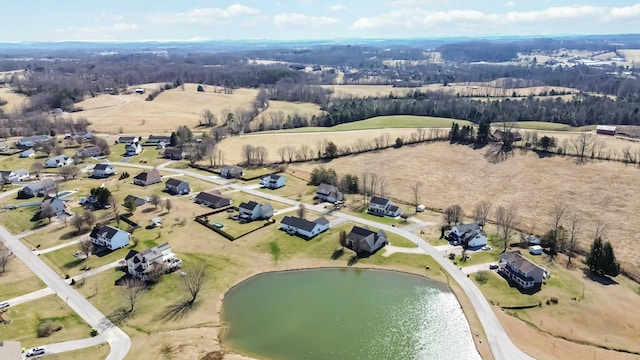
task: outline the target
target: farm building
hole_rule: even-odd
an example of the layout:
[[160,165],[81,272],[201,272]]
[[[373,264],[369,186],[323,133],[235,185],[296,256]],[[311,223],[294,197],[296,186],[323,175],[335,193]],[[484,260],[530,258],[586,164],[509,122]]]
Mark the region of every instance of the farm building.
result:
[[614,136],[616,135],[616,127],[614,126],[601,125],[597,125],[596,132],[598,134]]

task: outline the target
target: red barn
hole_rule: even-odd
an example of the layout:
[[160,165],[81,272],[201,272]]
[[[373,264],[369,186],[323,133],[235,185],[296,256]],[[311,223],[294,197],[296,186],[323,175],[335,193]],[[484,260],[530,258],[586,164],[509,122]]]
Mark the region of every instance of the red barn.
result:
[[601,125],[597,125],[596,132],[597,134],[601,134],[606,135],[615,136],[616,132],[616,127],[614,126]]

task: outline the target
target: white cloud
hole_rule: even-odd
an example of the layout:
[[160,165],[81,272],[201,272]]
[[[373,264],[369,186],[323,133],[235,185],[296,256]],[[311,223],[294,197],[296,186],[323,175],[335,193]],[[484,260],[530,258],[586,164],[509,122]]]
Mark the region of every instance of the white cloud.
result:
[[84,40],[88,41],[97,40],[111,40],[116,39],[116,35],[122,34],[124,32],[137,32],[143,29],[137,24],[118,23],[108,26],[82,27],[68,27],[55,30],[56,33],[63,34],[65,40]]
[[310,16],[298,13],[284,13],[282,14],[276,14],[273,19],[276,26],[280,27],[285,26],[323,26],[335,24],[339,21],[336,18],[319,16]]
[[329,10],[338,12],[339,11],[344,11],[348,10],[348,7],[342,4],[338,4],[329,6],[328,7]]
[[120,22],[124,21],[124,17],[123,15],[115,14],[110,14],[102,13],[93,18],[96,21],[116,21]]
[[181,23],[202,24],[209,25],[222,22],[227,23],[233,18],[241,16],[254,15],[261,13],[259,9],[249,7],[239,4],[233,4],[224,9],[220,8],[210,8],[192,9],[184,12],[172,13],[153,14],[148,17],[148,21],[159,23]]
[[418,6],[428,6],[447,5],[449,1],[447,0],[394,0],[389,2],[388,1],[388,5],[395,7]]
[[371,31],[395,31],[400,30],[427,31],[432,35],[436,34],[451,35],[475,35],[505,33],[515,34],[530,33],[543,33],[551,31],[569,32],[576,27],[583,28],[583,25],[610,25],[624,19],[635,20],[640,18],[640,4],[624,7],[584,6],[551,7],[546,9],[533,11],[512,11],[505,13],[492,13],[473,10],[430,11],[418,8],[401,8],[376,16],[359,18],[351,25],[351,29]]
[[514,1],[507,1],[504,5],[505,7],[509,7],[511,8],[516,7],[518,6],[516,2]]

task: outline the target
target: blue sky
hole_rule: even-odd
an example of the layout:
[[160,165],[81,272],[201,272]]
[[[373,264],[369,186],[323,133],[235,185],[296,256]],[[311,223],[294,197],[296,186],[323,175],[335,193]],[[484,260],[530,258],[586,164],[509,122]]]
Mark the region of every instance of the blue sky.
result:
[[438,0],[218,0],[155,0],[151,1],[111,0],[10,0],[2,6],[2,29],[0,33],[0,42],[35,41],[60,41],[77,40],[104,41],[266,39],[281,40],[353,38],[395,38],[420,37],[521,35],[596,34],[638,33],[640,28],[640,1],[608,0],[556,1],[542,0],[476,0],[472,1]]

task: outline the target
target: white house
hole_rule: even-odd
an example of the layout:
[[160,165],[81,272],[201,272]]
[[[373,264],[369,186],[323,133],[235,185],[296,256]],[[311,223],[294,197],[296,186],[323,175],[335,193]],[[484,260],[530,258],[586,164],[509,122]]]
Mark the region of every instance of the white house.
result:
[[100,163],[95,165],[92,172],[92,177],[97,178],[105,178],[115,174],[115,170],[113,166],[114,165]]
[[130,144],[125,147],[125,152],[126,156],[134,156],[140,154],[142,151],[142,147],[139,142],[135,142]]
[[34,157],[35,155],[35,150],[31,148],[26,150],[25,150],[20,153],[19,157],[22,158],[27,158]]
[[140,252],[133,250],[130,251],[125,258],[128,273],[134,277],[138,278],[145,281],[150,280],[156,275],[171,271],[181,267],[182,261],[176,257],[168,243],[153,247]]
[[29,172],[25,169],[18,169],[20,170],[8,171],[0,171],[1,179],[3,181],[6,183],[14,183],[19,182],[28,178],[29,176]]
[[223,165],[220,169],[220,176],[226,178],[238,178],[242,176],[243,175],[243,171],[242,167],[233,165]]
[[358,244],[359,253],[373,254],[378,250],[388,244],[388,239],[386,233],[382,230],[375,232],[368,229],[357,226],[354,226],[351,231],[347,236],[347,247],[353,250],[356,243]]
[[254,201],[250,201],[246,203],[244,202],[239,205],[239,210],[240,218],[247,221],[251,221],[259,219],[267,219],[273,216],[274,210],[271,204],[268,203],[260,204]]
[[25,196],[30,197],[37,196],[41,196],[48,192],[56,187],[56,183],[49,179],[44,179],[44,180],[26,185],[23,187],[22,192]]
[[89,236],[91,241],[96,245],[105,247],[111,250],[119,249],[125,247],[129,242],[130,238],[130,234],[127,232],[114,227],[107,225],[102,226],[95,226]]
[[478,223],[471,223],[469,224],[461,224],[453,227],[450,232],[448,236],[449,241],[458,242],[464,247],[467,248],[473,248],[485,246],[487,243],[487,238]]
[[392,204],[391,200],[377,196],[373,196],[370,201],[368,209],[368,212],[377,215],[382,216],[397,217],[401,215],[401,211],[399,207]]
[[338,190],[336,186],[324,183],[321,183],[318,187],[316,193],[316,197],[322,201],[330,202],[333,203],[344,200],[343,194]]
[[325,218],[321,217],[313,221],[309,221],[301,218],[289,216],[285,216],[281,221],[279,228],[290,234],[296,234],[308,240],[328,229],[330,225],[329,221]]
[[73,158],[70,157],[65,155],[58,155],[45,161],[44,166],[47,168],[54,168],[61,167],[67,165],[73,164]]
[[513,252],[505,252],[500,256],[499,271],[508,279],[514,282],[521,288],[526,290],[541,286],[543,280],[549,277],[548,271],[532,262],[521,255],[517,250]]
[[284,176],[275,174],[271,174],[261,178],[261,184],[264,188],[275,189],[285,186],[286,179]]
[[46,197],[42,202],[40,207],[43,211],[46,207],[50,208],[55,215],[58,216],[64,213],[66,208],[66,204],[61,199],[53,197]]

